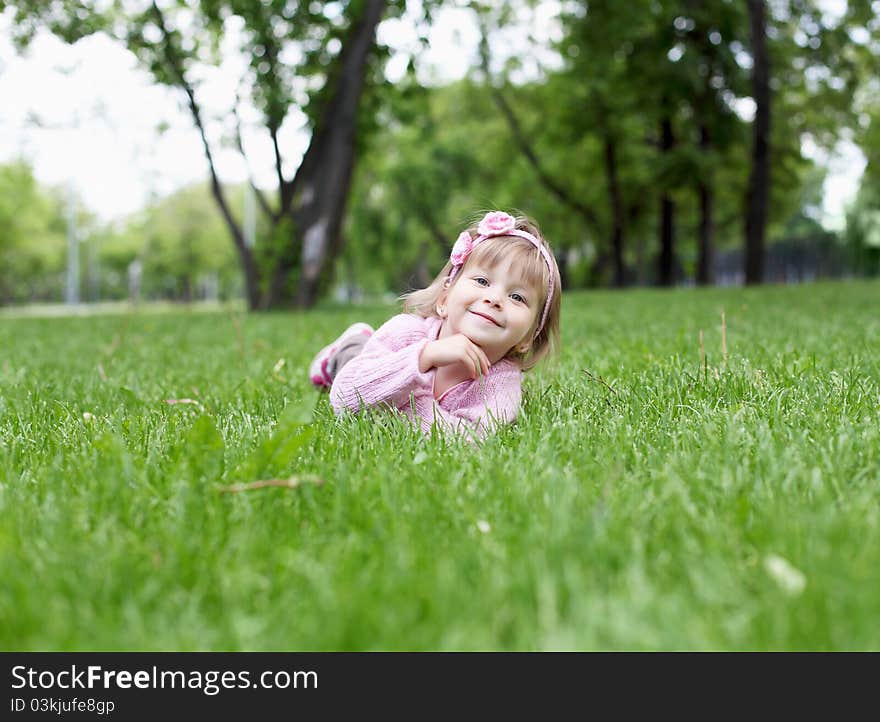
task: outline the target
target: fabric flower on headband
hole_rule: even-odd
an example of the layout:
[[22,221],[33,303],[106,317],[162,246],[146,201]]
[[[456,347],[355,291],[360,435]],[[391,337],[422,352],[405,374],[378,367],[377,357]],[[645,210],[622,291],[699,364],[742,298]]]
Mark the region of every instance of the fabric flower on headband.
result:
[[453,247],[450,257],[451,262],[455,266],[462,265],[469,255],[473,246],[473,242],[469,233],[465,231],[460,234]]
[[470,233],[465,231],[460,234],[453,247],[450,256],[450,261],[454,267],[461,266],[467,259],[476,243],[488,237],[517,233],[515,219],[507,213],[500,211],[493,211],[486,214],[476,228],[479,235],[476,239],[472,239]]
[[515,229],[516,225],[515,219],[505,212],[499,211],[494,211],[487,214],[480,222],[477,229],[480,235],[489,236],[503,235],[506,233]]

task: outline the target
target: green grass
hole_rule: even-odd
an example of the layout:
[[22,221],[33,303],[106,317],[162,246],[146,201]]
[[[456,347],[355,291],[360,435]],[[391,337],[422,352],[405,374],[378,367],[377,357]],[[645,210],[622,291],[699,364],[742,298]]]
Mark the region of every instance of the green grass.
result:
[[[880,312],[880,283],[858,282],[783,288],[578,293],[563,298],[563,354],[558,363],[528,374],[522,419],[478,448],[423,436],[389,413],[336,420],[326,400],[309,387],[304,369],[314,351],[356,319],[379,325],[393,309],[326,307],[312,314],[166,313],[47,319],[0,318],[0,648],[9,650],[676,649],[880,649]],[[218,488],[239,481],[313,474],[327,483],[220,494]],[[721,356],[721,308],[726,309],[728,359]],[[699,330],[709,361],[700,367]],[[168,405],[164,399],[198,400],[199,404]]]

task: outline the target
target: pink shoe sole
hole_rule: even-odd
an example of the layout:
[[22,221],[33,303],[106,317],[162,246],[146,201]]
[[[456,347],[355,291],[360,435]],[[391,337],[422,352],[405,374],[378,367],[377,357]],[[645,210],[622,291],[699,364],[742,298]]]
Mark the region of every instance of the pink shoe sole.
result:
[[312,384],[319,388],[329,388],[332,382],[327,371],[327,365],[334,352],[346,341],[358,334],[363,334],[368,337],[373,334],[373,329],[366,323],[355,323],[344,331],[337,339],[327,346],[320,350],[311,363],[309,369],[309,377]]

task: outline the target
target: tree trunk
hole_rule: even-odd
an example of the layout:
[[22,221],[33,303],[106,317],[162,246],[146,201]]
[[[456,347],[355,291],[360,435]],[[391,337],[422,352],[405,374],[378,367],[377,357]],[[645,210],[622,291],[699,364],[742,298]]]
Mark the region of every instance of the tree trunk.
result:
[[[658,258],[657,284],[661,286],[672,286],[674,282],[674,248],[675,236],[674,227],[675,205],[668,188],[663,188],[661,196],[660,209],[660,252]],[[671,119],[668,112],[664,112],[661,124],[661,150],[664,154],[671,151],[675,143],[672,127]],[[664,101],[664,107],[668,103]]]
[[245,289],[249,309],[257,309],[259,294],[259,282],[255,260],[250,248],[246,245],[243,232],[233,217],[226,200],[223,188],[217,175],[212,151],[207,136],[202,118],[201,110],[195,98],[194,88],[186,79],[183,62],[176,44],[173,40],[173,34],[168,28],[163,14],[157,3],[153,0],[151,7],[156,22],[165,39],[164,49],[166,62],[176,79],[178,86],[184,90],[196,126],[200,134],[211,177],[211,190],[223,218],[232,236],[244,275]]
[[[713,260],[713,245],[714,223],[713,219],[714,207],[714,192],[711,171],[706,163],[704,171],[705,175],[701,176],[698,188],[700,209],[698,236],[698,262],[696,282],[702,287],[713,283],[714,277],[712,266]],[[708,128],[704,122],[700,124],[700,140],[699,144],[702,155],[708,153],[711,148],[711,140]]]
[[[217,176],[211,154],[205,138],[204,144],[208,158],[211,180],[211,189],[229,231],[232,236],[244,278],[246,299],[250,310],[257,310],[259,303],[259,279],[256,262],[252,252],[245,242],[243,233],[239,225],[233,217],[227,203]],[[200,128],[204,137],[204,131]]]
[[192,274],[188,272],[185,272],[182,278],[182,289],[181,298],[182,302],[188,305],[192,303],[193,299],[193,283]]
[[[321,114],[308,149],[293,181],[293,206],[291,211],[296,233],[302,240],[299,280],[295,303],[299,308],[310,308],[317,299],[322,273],[340,251],[340,231],[350,187],[355,159],[355,138],[358,105],[362,94],[369,55],[375,44],[375,30],[384,12],[386,0],[366,0],[363,17],[353,27],[343,49],[333,94]],[[296,263],[288,252],[279,262],[264,300],[264,306],[277,306],[284,287]]]
[[569,277],[569,253],[567,249],[555,253],[559,273],[560,283],[560,292],[563,291],[568,290],[570,286]]
[[763,278],[765,237],[770,177],[770,134],[771,124],[770,71],[766,39],[766,25],[765,6],[763,0],[748,0],[753,62],[752,81],[756,112],[753,124],[752,164],[747,192],[747,200],[745,234],[745,282],[750,285],[762,283]]
[[610,243],[613,261],[613,283],[616,288],[623,288],[626,284],[626,274],[624,262],[625,214],[619,181],[616,155],[617,151],[616,141],[610,134],[606,134],[604,140],[604,151],[605,167],[609,198],[612,214],[612,222]]
[[603,247],[598,247],[590,269],[590,273],[595,285],[600,287],[605,285],[605,281],[608,274],[608,270],[612,260],[607,249]]
[[[635,232],[634,239],[635,267],[631,280],[637,285],[647,285],[649,275],[646,260],[645,236],[642,232]],[[637,190],[634,194],[634,199],[626,209],[627,229],[638,229],[641,216],[644,209],[644,194]]]

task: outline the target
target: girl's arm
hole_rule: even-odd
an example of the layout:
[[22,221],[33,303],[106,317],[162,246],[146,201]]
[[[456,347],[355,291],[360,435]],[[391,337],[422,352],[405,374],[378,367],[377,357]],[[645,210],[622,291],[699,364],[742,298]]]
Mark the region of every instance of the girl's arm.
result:
[[513,362],[502,362],[495,365],[489,375],[477,382],[468,386],[464,392],[451,391],[454,395],[450,400],[452,408],[446,410],[432,400],[430,396],[428,400],[434,407],[426,409],[427,413],[421,415],[425,429],[430,428],[432,421],[439,426],[452,431],[470,440],[481,440],[500,426],[515,421],[519,412],[522,395],[521,386],[522,372]]
[[472,440],[483,438],[497,425],[513,422],[517,417],[521,401],[521,371],[514,363],[502,361],[493,366],[488,375],[477,382],[449,392],[446,408],[442,408],[433,398],[433,372],[419,370],[420,355],[428,342],[423,319],[407,314],[402,314],[392,318],[371,336],[361,353],[343,366],[334,380],[330,393],[330,400],[336,414],[348,410],[357,413],[363,408],[385,403],[395,407],[411,409],[427,432],[433,424]]
[[392,318],[377,330],[366,343],[361,353],[350,361],[340,370],[331,387],[330,400],[335,411],[339,413],[346,409],[358,413],[363,406],[370,407],[383,403],[399,406],[407,402],[412,391],[424,387],[431,388],[433,376],[428,372],[422,373],[419,369],[419,357],[423,348],[428,342],[424,329],[424,320],[409,314],[401,314]]

